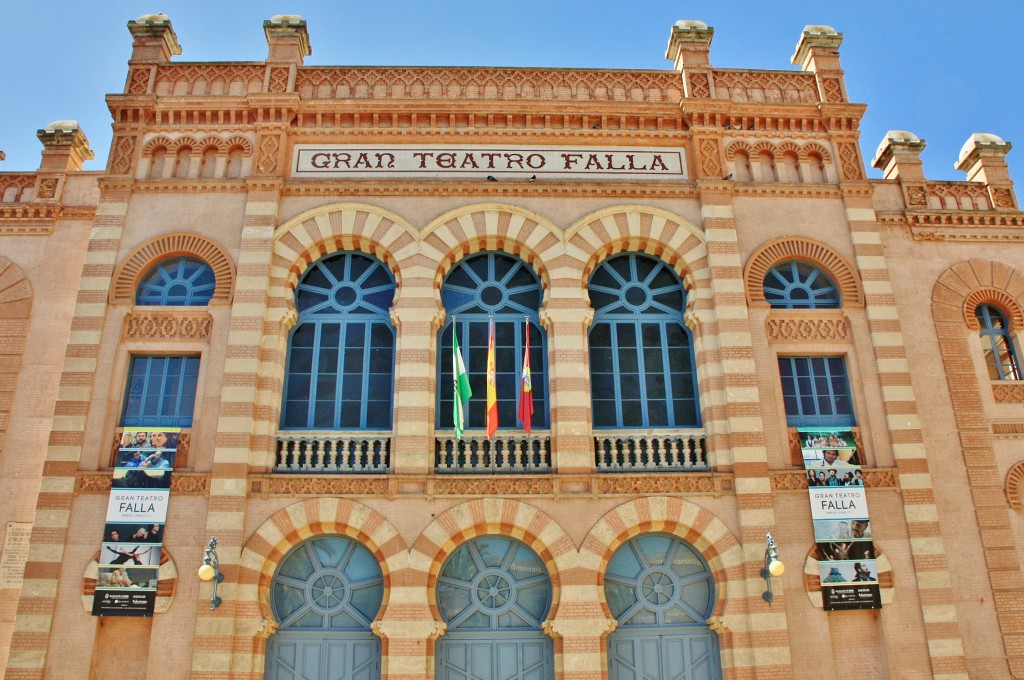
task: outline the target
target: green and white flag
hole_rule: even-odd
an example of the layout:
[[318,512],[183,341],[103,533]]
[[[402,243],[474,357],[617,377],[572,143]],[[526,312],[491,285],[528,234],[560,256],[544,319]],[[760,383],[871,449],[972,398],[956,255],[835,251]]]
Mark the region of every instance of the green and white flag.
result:
[[457,338],[457,327],[453,320],[453,353],[452,357],[453,363],[454,390],[453,407],[453,420],[456,439],[462,438],[465,428],[465,416],[469,400],[472,396],[468,373],[462,358]]

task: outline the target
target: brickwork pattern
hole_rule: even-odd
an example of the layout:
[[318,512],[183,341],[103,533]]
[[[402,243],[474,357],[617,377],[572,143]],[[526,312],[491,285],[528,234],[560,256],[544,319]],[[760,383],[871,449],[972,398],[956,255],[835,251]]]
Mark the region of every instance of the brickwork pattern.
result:
[[[983,552],[1011,677],[1024,677],[1024,616],[1021,612],[1021,604],[1024,600],[1024,581],[1016,551],[1006,540],[1012,533],[1011,521],[1002,492],[992,434],[981,393],[986,388],[978,382],[973,362],[964,360],[973,351],[967,337],[978,327],[973,312],[977,304],[990,303],[999,306],[1007,316],[1016,320],[1024,306],[1024,275],[1002,263],[973,260],[955,264],[940,276],[933,290],[932,311],[953,406],[956,424],[982,538]],[[1008,493],[1014,475],[1011,469],[1007,484]]]

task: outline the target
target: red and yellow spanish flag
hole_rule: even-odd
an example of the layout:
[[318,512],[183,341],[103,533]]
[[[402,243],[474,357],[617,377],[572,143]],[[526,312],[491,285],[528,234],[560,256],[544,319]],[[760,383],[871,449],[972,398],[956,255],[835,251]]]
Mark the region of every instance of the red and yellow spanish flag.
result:
[[525,352],[522,366],[521,387],[519,398],[518,418],[522,425],[522,429],[529,433],[532,432],[532,416],[534,411],[532,393],[532,378],[530,364],[530,325],[528,321],[525,324]]
[[496,392],[495,332],[493,318],[489,321],[489,333],[486,374],[486,415],[487,435],[488,439],[492,439],[498,427],[498,410]]

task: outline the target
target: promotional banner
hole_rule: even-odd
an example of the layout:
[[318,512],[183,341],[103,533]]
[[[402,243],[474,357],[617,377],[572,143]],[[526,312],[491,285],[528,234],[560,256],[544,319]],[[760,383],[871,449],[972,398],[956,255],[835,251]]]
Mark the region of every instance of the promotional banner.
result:
[[813,522],[824,607],[826,611],[849,609],[876,609],[881,607],[877,568],[860,457],[851,431],[800,427],[801,446]]
[[170,484],[180,436],[179,429],[160,428],[152,430],[132,430],[124,432],[116,459],[101,546],[100,562],[92,613],[97,616],[152,616],[154,611],[164,528],[167,512]]

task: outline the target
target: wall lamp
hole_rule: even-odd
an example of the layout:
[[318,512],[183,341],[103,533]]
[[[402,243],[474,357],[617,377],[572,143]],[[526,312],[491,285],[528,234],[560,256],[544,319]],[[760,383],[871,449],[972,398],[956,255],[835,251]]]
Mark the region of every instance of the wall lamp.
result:
[[213,581],[213,589],[211,599],[211,610],[216,610],[222,602],[221,598],[217,594],[218,588],[218,584],[224,580],[224,576],[219,567],[219,558],[217,552],[217,540],[215,536],[210,539],[209,543],[204,552],[204,557],[202,566],[198,570],[198,576],[201,581]]
[[772,576],[779,577],[783,575],[785,571],[785,565],[779,558],[777,542],[769,531],[765,536],[766,543],[766,547],[764,555],[764,565],[760,572],[761,577],[765,580],[766,588],[765,592],[762,594],[762,598],[770,605],[773,599],[773,593],[771,579]]

